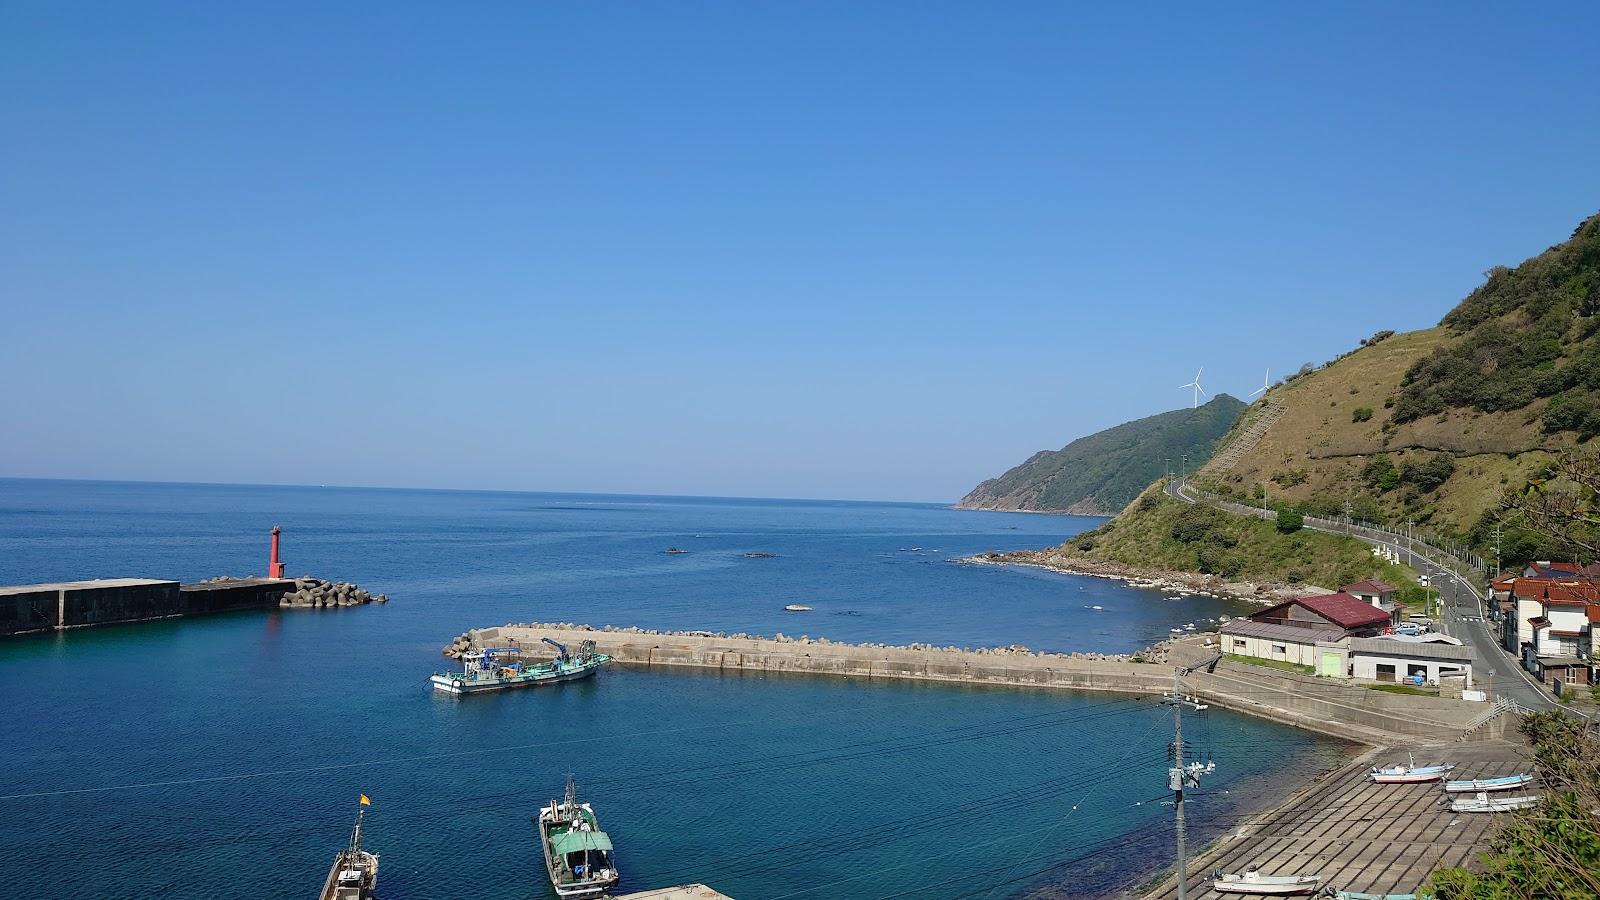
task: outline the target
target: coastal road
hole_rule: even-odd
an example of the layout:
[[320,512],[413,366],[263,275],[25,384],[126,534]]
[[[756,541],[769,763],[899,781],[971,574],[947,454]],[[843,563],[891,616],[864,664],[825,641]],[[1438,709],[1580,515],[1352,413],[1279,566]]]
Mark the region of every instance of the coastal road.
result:
[[[1487,611],[1484,597],[1472,584],[1420,555],[1410,554],[1398,544],[1373,538],[1358,533],[1348,535],[1374,546],[1387,546],[1394,550],[1398,559],[1402,553],[1409,555],[1412,567],[1422,574],[1428,575],[1432,585],[1444,591],[1443,616],[1441,623],[1445,633],[1462,640],[1473,648],[1478,661],[1474,668],[1474,681],[1477,686],[1491,686],[1495,696],[1508,698],[1534,710],[1551,708],[1557,705],[1549,693],[1522,668],[1519,661],[1502,648],[1487,619]],[[1187,483],[1180,481],[1169,481],[1163,490],[1167,495],[1182,502],[1196,504],[1200,500],[1186,491]],[[1308,525],[1310,529],[1342,534],[1347,532],[1334,532]],[[1273,515],[1266,511],[1255,511],[1265,518]]]

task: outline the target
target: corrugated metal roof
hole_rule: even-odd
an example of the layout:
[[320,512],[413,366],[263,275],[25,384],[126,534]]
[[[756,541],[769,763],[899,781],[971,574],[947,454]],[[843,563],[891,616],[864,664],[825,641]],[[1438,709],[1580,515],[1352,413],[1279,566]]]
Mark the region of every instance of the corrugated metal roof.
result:
[[1351,638],[1350,643],[1350,654],[1398,656],[1461,661],[1471,661],[1476,657],[1470,647],[1449,644],[1431,643],[1412,643],[1383,638]]
[[1302,643],[1313,643],[1319,641],[1334,641],[1343,638],[1343,632],[1337,629],[1324,627],[1305,627],[1253,621],[1245,619],[1235,619],[1223,625],[1220,630],[1223,634],[1239,636],[1286,640]]

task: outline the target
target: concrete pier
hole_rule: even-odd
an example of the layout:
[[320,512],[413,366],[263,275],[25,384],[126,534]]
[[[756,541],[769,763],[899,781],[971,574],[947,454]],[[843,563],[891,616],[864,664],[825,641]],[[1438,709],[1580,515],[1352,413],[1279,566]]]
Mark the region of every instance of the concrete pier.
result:
[[[516,646],[535,658],[551,655],[546,637],[574,647],[586,638],[623,665],[670,668],[694,668],[733,672],[790,673],[1032,687],[1158,695],[1173,689],[1173,664],[1097,654],[1046,654],[1017,649],[972,650],[844,644],[817,640],[739,637],[702,633],[656,633],[634,629],[595,629],[584,626],[525,624],[471,630],[446,649],[447,653],[469,646]],[[1490,711],[1486,704],[1375,691],[1325,679],[1223,661],[1214,673],[1194,672],[1184,678],[1183,689],[1220,706],[1342,738],[1374,744],[1424,740],[1488,739],[1499,734],[1480,720]],[[1200,649],[1182,645],[1171,651],[1179,664]]]
[[183,584],[171,580],[120,578],[45,584],[0,587],[0,636],[153,620],[253,608],[274,608],[294,584],[293,580],[254,578]]

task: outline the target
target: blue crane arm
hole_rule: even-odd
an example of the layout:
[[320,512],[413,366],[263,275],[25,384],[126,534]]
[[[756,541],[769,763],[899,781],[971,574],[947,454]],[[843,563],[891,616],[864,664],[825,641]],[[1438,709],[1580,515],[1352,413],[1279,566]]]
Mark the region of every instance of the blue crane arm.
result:
[[564,659],[569,656],[568,649],[565,645],[548,637],[543,637],[542,641],[556,648],[559,652],[560,658]]

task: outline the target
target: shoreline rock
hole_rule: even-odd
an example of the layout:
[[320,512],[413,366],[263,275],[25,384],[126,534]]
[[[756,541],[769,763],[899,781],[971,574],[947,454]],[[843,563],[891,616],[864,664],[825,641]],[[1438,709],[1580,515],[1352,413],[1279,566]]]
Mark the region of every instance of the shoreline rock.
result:
[[1192,572],[1149,569],[1070,556],[1053,549],[985,553],[953,560],[959,564],[1024,566],[1044,569],[1064,574],[1124,581],[1133,587],[1177,591],[1204,596],[1220,597],[1267,605],[1298,597],[1328,592],[1324,589],[1306,585],[1228,581],[1223,576]]
[[354,584],[345,582],[332,582],[310,577],[295,578],[295,590],[285,593],[280,601],[279,608],[329,608],[359,606],[371,603],[385,604],[390,600],[386,594],[374,595]]

